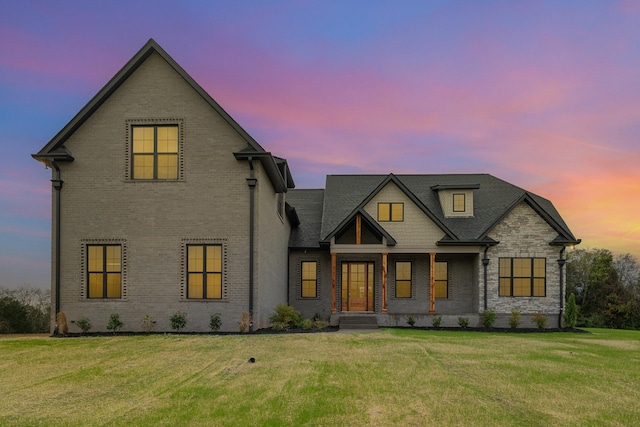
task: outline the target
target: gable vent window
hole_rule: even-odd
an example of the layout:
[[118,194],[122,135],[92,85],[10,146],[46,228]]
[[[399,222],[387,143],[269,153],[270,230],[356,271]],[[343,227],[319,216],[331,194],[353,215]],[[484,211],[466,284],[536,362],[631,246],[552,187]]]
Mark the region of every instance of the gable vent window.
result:
[[132,126],[132,157],[131,174],[133,180],[178,180],[178,125],[152,125],[150,126]]
[[378,221],[383,222],[400,222],[404,221],[404,203],[378,203]]

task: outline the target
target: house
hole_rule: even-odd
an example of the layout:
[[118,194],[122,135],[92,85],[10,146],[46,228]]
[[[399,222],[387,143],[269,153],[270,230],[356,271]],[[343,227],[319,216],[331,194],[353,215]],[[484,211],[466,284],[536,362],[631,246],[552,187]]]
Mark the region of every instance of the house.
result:
[[341,317],[357,314],[375,318],[379,325],[403,324],[409,314],[425,325],[437,314],[450,323],[459,316],[469,316],[473,324],[484,310],[495,310],[503,319],[513,310],[559,316],[564,303],[563,272],[565,247],[579,243],[549,201],[489,175],[372,175],[328,176],[324,190],[297,190],[286,160],[265,150],[152,39],[33,157],[52,169],[52,312],[64,312],[72,324],[81,317],[89,318],[95,331],[104,331],[111,313],[119,314],[126,330],[141,331],[144,317],[153,316],[156,331],[170,331],[169,317],[176,312],[187,313],[187,331],[208,331],[211,314],[220,313],[222,330],[235,331],[244,312],[251,312],[254,330],[268,326],[268,317],[277,303],[290,303],[309,317],[318,313],[337,323]]

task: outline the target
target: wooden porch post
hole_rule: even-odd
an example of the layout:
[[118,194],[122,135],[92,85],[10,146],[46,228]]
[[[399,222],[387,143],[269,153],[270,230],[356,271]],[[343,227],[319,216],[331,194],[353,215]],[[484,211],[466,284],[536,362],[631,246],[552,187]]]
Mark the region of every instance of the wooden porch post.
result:
[[355,219],[356,231],[356,244],[359,245],[361,244],[362,226],[362,219],[360,214],[357,214]]
[[387,312],[387,257],[388,253],[382,253],[382,312]]
[[336,313],[336,258],[336,254],[331,252],[331,289],[332,287],[331,300],[332,305],[331,307],[332,313]]
[[434,315],[435,311],[435,256],[436,254],[432,252],[430,255],[430,300],[429,313]]

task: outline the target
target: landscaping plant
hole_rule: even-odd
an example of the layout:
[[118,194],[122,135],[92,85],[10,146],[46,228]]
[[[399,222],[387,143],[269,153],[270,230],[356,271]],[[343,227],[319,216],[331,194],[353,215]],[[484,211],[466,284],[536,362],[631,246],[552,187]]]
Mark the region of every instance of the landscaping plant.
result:
[[572,328],[576,326],[577,321],[579,312],[576,303],[575,298],[575,294],[571,293],[567,301],[565,311],[563,317],[563,323],[565,327]]
[[183,312],[178,311],[173,314],[170,318],[170,320],[171,328],[175,330],[179,333],[180,332],[186,327],[187,321],[187,314]]
[[521,312],[517,310],[512,310],[511,313],[509,320],[509,324],[512,329],[516,329],[519,325],[521,321]]
[[92,325],[90,321],[87,317],[82,317],[77,320],[76,321],[77,326],[82,330],[82,333],[88,333],[92,327]]
[[220,330],[222,323],[221,318],[221,314],[219,313],[215,313],[210,316],[210,322],[209,324],[211,331],[216,332]]
[[481,322],[486,329],[487,327],[487,329],[492,327],[496,320],[496,315],[495,311],[491,310],[485,310],[482,315]]
[[114,333],[121,329],[124,325],[119,316],[119,314],[113,313],[112,313],[108,322],[107,326],[107,330],[113,331]]
[[536,324],[538,329],[544,329],[546,325],[548,320],[546,315],[542,313],[535,313],[532,317],[531,322],[535,324]]

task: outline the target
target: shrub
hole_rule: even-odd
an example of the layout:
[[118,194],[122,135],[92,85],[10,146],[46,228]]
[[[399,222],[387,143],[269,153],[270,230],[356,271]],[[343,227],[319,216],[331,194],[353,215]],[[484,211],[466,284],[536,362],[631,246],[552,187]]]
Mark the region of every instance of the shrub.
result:
[[491,328],[495,322],[496,320],[496,313],[492,310],[486,310],[482,315],[481,322],[485,328]]
[[574,328],[576,325],[579,311],[578,310],[578,306],[576,305],[575,296],[572,292],[568,298],[563,318],[563,323],[565,327]]
[[278,324],[278,328],[284,327],[285,330],[293,327],[297,327],[301,325],[303,318],[300,312],[293,307],[289,305],[283,304],[278,304],[274,309],[274,313],[268,318],[273,328],[276,329],[274,325]]
[[147,315],[143,318],[142,323],[143,330],[147,333],[151,333],[153,331],[155,323],[153,316]]
[[319,330],[327,328],[329,326],[329,322],[325,320],[321,319],[318,319],[313,321],[313,328]]
[[66,335],[68,332],[68,325],[65,313],[63,312],[58,312],[56,316],[56,320],[58,332],[63,335]]
[[308,330],[312,328],[315,322],[310,319],[305,319],[301,322],[301,326],[303,330]]
[[511,310],[511,315],[509,319],[509,324],[512,329],[516,329],[519,325],[521,321],[521,312],[517,310]]
[[469,325],[469,319],[466,317],[458,317],[458,325],[462,328],[467,328]]
[[408,316],[406,321],[409,326],[412,327],[415,325],[415,318],[412,316]]
[[89,331],[92,327],[92,325],[90,321],[87,317],[82,317],[75,321],[78,326],[82,331],[82,333],[88,333]]
[[107,324],[107,329],[113,331],[114,333],[121,329],[124,325],[124,324],[120,319],[119,314],[113,313],[112,313],[109,320]]
[[547,321],[547,317],[545,314],[541,313],[536,313],[531,317],[531,322],[537,325],[538,329],[542,329],[546,327]]
[[440,327],[442,319],[442,316],[434,316],[432,319],[432,323],[433,327],[438,328]]
[[186,327],[187,321],[187,314],[183,312],[178,311],[173,314],[170,318],[170,320],[171,328],[175,330],[179,333],[180,332]]
[[212,314],[211,313],[209,326],[212,331],[215,332],[219,331],[221,327],[222,323],[221,318],[221,314],[219,313],[214,313],[216,314]]
[[245,333],[249,332],[252,325],[251,317],[251,313],[247,311],[243,311],[242,313],[241,320],[237,323],[239,323],[239,329],[241,333]]

